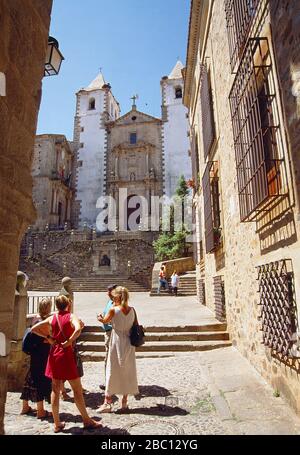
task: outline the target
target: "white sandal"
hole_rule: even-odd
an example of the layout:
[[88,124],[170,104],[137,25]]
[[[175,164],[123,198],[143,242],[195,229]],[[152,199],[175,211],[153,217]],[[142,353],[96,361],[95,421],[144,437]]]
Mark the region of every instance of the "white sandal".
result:
[[112,411],[112,405],[109,403],[103,403],[100,407],[97,412],[102,413],[111,413]]

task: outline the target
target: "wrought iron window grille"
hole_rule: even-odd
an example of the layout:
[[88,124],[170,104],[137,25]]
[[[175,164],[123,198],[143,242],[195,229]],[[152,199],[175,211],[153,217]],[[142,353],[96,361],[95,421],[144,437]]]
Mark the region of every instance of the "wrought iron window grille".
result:
[[300,358],[299,338],[297,334],[298,330],[298,326],[297,307],[295,299],[294,280],[294,274],[292,270],[292,260],[281,260],[257,267],[258,276],[261,312],[259,319],[261,322],[261,327],[263,338],[262,343],[269,348],[275,353],[290,358]]
[[242,56],[247,41],[250,36],[250,32],[259,6],[262,0],[225,0],[225,11],[226,15],[227,31],[230,53],[230,61],[232,72],[234,72]]
[[268,209],[274,200],[285,195],[283,166],[284,160],[279,157],[279,143],[282,148],[282,140],[279,121],[278,107],[273,78],[273,68],[268,40],[267,38],[257,38],[249,40],[241,62],[229,97],[232,120],[237,171],[241,222],[258,221]]
[[225,293],[225,287],[223,279],[223,276],[217,276],[213,278],[214,287],[214,291],[215,311],[216,319],[220,321],[221,322],[226,322],[226,314]]
[[204,279],[200,279],[198,282],[199,302],[202,305],[206,305],[205,285],[205,281]]
[[200,90],[201,108],[202,135],[203,141],[204,160],[206,160],[210,153],[215,142],[216,136],[216,132],[214,114],[214,107],[213,98],[210,75],[206,65],[201,65],[201,72],[200,76],[201,82]]
[[204,173],[202,183],[204,202],[204,215],[205,227],[206,253],[208,254],[213,252],[221,245],[221,228],[220,205],[219,179],[218,174],[218,162],[210,161],[207,165]]

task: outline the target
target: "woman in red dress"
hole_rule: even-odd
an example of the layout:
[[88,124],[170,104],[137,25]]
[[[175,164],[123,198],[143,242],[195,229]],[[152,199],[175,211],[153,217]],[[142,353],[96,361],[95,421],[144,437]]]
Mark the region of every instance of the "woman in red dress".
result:
[[70,300],[65,296],[60,296],[56,298],[56,305],[58,312],[31,328],[32,332],[42,337],[48,338],[52,346],[49,355],[45,373],[46,376],[52,379],[52,383],[51,404],[55,427],[54,430],[56,433],[64,429],[65,423],[60,421],[59,412],[59,406],[60,392],[63,382],[68,380],[73,390],[75,403],[83,419],[84,428],[92,429],[101,427],[102,425],[90,418],[87,412],[84,400],[81,382],[77,368],[73,347],[73,344],[80,335],[81,331],[81,325],[77,316],[69,312]]

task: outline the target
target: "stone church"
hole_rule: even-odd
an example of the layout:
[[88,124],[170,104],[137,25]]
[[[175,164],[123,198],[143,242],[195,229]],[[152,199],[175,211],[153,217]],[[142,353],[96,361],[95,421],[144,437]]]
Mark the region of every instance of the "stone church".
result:
[[[95,227],[98,213],[97,200],[104,195],[116,196],[121,188],[128,188],[128,203],[132,196],[142,196],[146,198],[151,212],[150,197],[166,195],[170,198],[174,195],[179,177],[183,174],[187,179],[191,177],[191,164],[189,154],[189,147],[187,109],[183,106],[182,99],[183,88],[182,63],[178,61],[169,76],[163,77],[161,82],[162,90],[162,119],[155,118],[137,110],[135,98],[131,111],[120,117],[120,107],[112,92],[110,84],[106,83],[101,72],[87,88],[80,90],[77,94],[77,103],[75,120],[74,143],[77,150],[75,187],[76,191],[73,214],[73,223],[75,227],[91,226]],[[127,221],[121,224],[122,230],[127,230]]]
[[[158,234],[159,212],[152,200],[165,196],[170,198],[174,195],[179,178],[183,174],[187,180],[192,175],[189,151],[187,108],[182,104],[183,88],[183,64],[178,61],[169,75],[161,79],[162,97],[162,118],[156,118],[138,110],[135,95],[130,111],[121,116],[120,106],[113,93],[110,85],[101,73],[86,87],[78,91],[77,96],[73,142],[68,141],[63,135],[48,134],[36,137],[33,173],[33,197],[37,212],[36,223],[29,228],[22,243],[21,256],[28,263],[22,263],[21,269],[29,273],[34,289],[36,277],[41,278],[50,270],[49,282],[66,274],[75,277],[103,276],[107,275],[130,276],[140,280],[144,286],[149,287],[150,272],[154,264],[153,243]],[[109,196],[116,201],[116,219],[112,230],[99,221],[103,208],[99,202],[103,198]],[[156,230],[151,229],[155,224]]]

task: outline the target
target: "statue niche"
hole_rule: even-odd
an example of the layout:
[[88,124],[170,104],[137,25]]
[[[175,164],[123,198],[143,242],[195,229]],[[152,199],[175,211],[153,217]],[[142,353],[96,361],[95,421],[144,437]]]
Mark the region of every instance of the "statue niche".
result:
[[102,267],[110,267],[111,263],[111,261],[109,257],[105,254],[102,256],[102,259],[100,255],[100,257],[99,266]]

